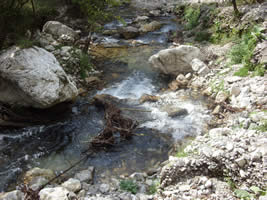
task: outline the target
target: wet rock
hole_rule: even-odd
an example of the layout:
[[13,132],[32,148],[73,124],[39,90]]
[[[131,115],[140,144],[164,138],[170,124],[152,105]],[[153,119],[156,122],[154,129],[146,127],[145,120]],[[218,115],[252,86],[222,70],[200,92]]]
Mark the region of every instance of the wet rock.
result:
[[171,91],[175,91],[178,90],[180,85],[179,84],[175,79],[173,82],[172,80],[172,82],[168,84],[168,86]]
[[0,101],[10,104],[18,105],[28,107],[43,108],[47,108],[59,103],[66,101],[70,101],[78,95],[78,91],[75,85],[71,81],[59,64],[54,55],[41,48],[35,47],[27,49],[21,49],[17,47],[12,47],[0,55],[0,76],[1,80],[0,85]]
[[0,195],[0,200],[24,200],[24,195],[21,191],[17,190],[9,192],[1,194]]
[[139,30],[137,28],[130,26],[126,26],[128,27],[122,27],[119,31],[119,32],[123,38],[127,39],[131,39],[136,38],[139,34]]
[[156,16],[154,17],[160,16],[161,12],[160,10],[152,10],[148,13],[152,16]]
[[88,85],[95,85],[100,83],[101,81],[98,77],[94,76],[90,76],[85,79],[85,80]]
[[147,102],[156,102],[161,98],[158,96],[151,95],[145,94],[144,95],[143,94],[139,100],[140,105],[141,104]]
[[37,181],[37,179],[41,177],[41,178],[45,178],[46,180],[50,180],[55,177],[55,173],[51,170],[47,169],[44,169],[38,168],[37,167],[32,169],[28,171],[27,171],[24,177],[24,184],[29,185],[35,184]]
[[76,173],[74,178],[77,179],[82,182],[91,183],[93,182],[94,171],[94,167],[90,167],[86,170],[81,171],[77,173]]
[[167,109],[164,110],[168,113],[168,116],[172,118],[181,116],[188,115],[188,111],[185,109],[183,108],[171,107]]
[[162,73],[167,74],[177,75],[181,73],[188,73],[193,71],[192,69],[191,62],[194,58],[198,58],[202,56],[201,55],[200,50],[196,47],[186,45],[182,45],[180,46],[175,48],[162,50],[158,53],[154,55],[149,58],[149,62],[151,63],[154,68],[159,69]]
[[161,23],[157,21],[153,21],[147,24],[142,25],[139,30],[144,33],[155,31],[161,28],[162,27],[162,23]]
[[54,188],[47,188],[43,189],[39,192],[40,200],[69,200],[73,198],[73,199],[77,198],[75,194],[62,187],[56,187]]
[[228,97],[228,94],[225,92],[221,91],[220,90],[216,96],[215,103],[221,103],[225,102]]
[[70,178],[70,179],[63,183],[61,186],[67,189],[67,190],[75,193],[81,190],[82,186],[81,187],[81,183],[80,181],[76,179]]
[[74,41],[78,36],[77,32],[76,32],[71,28],[57,21],[48,21],[43,27],[43,32],[48,33],[53,35],[54,37],[59,38],[63,36],[65,36],[69,37],[71,41]]
[[135,22],[141,22],[146,21],[150,18],[147,16],[137,16],[137,19],[136,17]]

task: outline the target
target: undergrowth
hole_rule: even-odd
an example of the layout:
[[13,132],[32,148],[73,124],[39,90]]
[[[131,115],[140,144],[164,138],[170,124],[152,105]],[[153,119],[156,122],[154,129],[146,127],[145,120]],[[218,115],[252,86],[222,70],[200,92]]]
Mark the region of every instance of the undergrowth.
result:
[[186,21],[186,29],[189,30],[190,30],[196,27],[199,23],[198,18],[199,20],[200,14],[200,8],[198,7],[195,8],[191,7],[186,7],[184,13],[184,17]]
[[249,71],[253,71],[255,76],[256,75],[263,76],[266,70],[266,66],[252,63],[251,60],[253,57],[254,50],[258,42],[264,39],[265,39],[262,33],[260,32],[264,29],[262,29],[256,26],[255,26],[249,30],[245,33],[244,33],[240,39],[236,41],[236,46],[235,44],[229,54],[229,58],[231,59],[231,64],[239,64],[243,63],[244,67],[238,70],[235,74],[235,75],[240,76],[247,76],[249,73]]
[[124,180],[120,181],[120,189],[131,193],[134,194],[136,194],[138,190],[138,186],[134,181],[129,179],[130,180]]

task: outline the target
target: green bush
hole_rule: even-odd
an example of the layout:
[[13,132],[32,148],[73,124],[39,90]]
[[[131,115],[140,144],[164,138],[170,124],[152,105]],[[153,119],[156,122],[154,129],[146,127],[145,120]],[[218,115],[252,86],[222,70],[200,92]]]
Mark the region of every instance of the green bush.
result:
[[138,190],[138,185],[134,182],[132,181],[134,180],[123,180],[121,181],[120,182],[120,189],[131,193],[134,194],[136,194]]
[[92,64],[90,58],[88,54],[82,53],[80,56],[80,75],[82,79],[85,79],[87,76],[87,72],[92,70]]
[[236,76],[244,77],[248,76],[249,72],[249,69],[247,67],[243,67],[241,68],[236,72],[233,74]]
[[198,7],[194,8],[192,7],[188,7],[190,8],[186,8],[184,12],[184,17],[187,23],[186,25],[186,29],[189,30],[190,30],[197,26],[199,23],[198,18],[199,20],[200,14],[200,8]]
[[206,31],[199,31],[201,32],[197,32],[195,35],[195,40],[199,42],[205,41],[209,41],[211,36],[211,34]]
[[244,76],[248,75],[248,71],[255,71],[255,75],[260,75],[262,76],[266,70],[264,66],[260,66],[256,64],[251,63],[251,58],[252,60],[254,50],[257,44],[257,42],[263,39],[263,34],[261,34],[261,29],[255,26],[250,30],[243,34],[240,40],[238,40],[237,44],[234,46],[230,52],[229,56],[232,64],[237,64],[241,63],[245,66],[239,70],[239,71],[234,74],[240,76]]

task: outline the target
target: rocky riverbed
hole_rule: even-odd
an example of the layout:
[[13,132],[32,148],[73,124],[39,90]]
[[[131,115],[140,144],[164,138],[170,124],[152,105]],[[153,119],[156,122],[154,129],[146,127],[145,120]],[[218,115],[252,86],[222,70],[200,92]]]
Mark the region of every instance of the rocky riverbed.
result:
[[[266,135],[267,107],[267,73],[262,76],[252,76],[243,77],[235,76],[234,73],[244,66],[241,64],[228,66],[228,59],[227,55],[233,44],[229,43],[222,45],[201,44],[197,46],[174,44],[170,44],[168,48],[152,56],[149,60],[155,68],[166,74],[171,74],[174,78],[165,89],[156,96],[150,95],[141,97],[144,91],[148,93],[152,90],[147,88],[151,83],[144,77],[140,79],[128,78],[123,84],[113,86],[102,91],[120,98],[129,97],[139,99],[145,109],[150,108],[152,112],[162,123],[157,128],[153,122],[144,123],[144,126],[161,130],[172,133],[179,138],[179,132],[172,131],[180,126],[175,125],[176,121],[165,123],[165,119],[171,116],[158,109],[162,104],[176,106],[175,101],[182,105],[182,99],[176,98],[188,92],[202,94],[209,99],[209,104],[205,111],[195,105],[193,112],[199,119],[189,118],[194,129],[187,128],[181,131],[186,136],[196,136],[181,145],[177,144],[178,154],[171,153],[168,159],[154,168],[152,167],[143,172],[135,172],[130,175],[122,174],[118,177],[105,178],[105,174],[95,183],[96,168],[91,166],[76,172],[71,178],[67,176],[50,183],[39,192],[40,187],[56,176],[54,171],[46,169],[33,168],[24,175],[24,183],[39,193],[41,200],[65,200],[70,199],[93,200],[154,200],[207,199],[216,200],[231,199],[235,200],[242,199],[266,199],[267,139]],[[48,31],[49,22],[40,37],[45,48],[56,55],[66,69],[68,64],[79,62],[74,56],[79,51],[68,44],[79,34],[63,26],[69,35],[63,37],[59,36],[67,46],[56,48],[58,40],[46,34],[58,34],[58,31]],[[128,39],[138,37],[144,26],[139,29],[130,23],[121,33],[124,38],[121,43],[113,39],[108,38],[109,47],[122,48],[138,45],[148,45],[142,41]],[[254,59],[266,65],[266,40],[256,48]],[[19,190],[0,194],[0,200],[19,200],[24,198],[24,194]],[[166,15],[167,9],[156,9],[145,17],[136,17],[137,21],[146,21],[152,16]],[[131,91],[137,89],[133,87],[135,80],[144,81],[141,92],[135,93],[127,92],[129,84]],[[152,20],[145,27],[154,32]],[[73,73],[73,78],[76,83],[80,83],[77,73]],[[99,40],[94,44],[103,48],[103,40]],[[266,35],[267,28],[265,23],[261,24]],[[116,31],[109,29],[109,34],[118,34]],[[252,15],[257,9],[263,9],[260,7],[251,9]],[[181,65],[181,69],[175,69],[177,62]],[[188,115],[189,106],[182,115]],[[186,43],[192,39],[184,37]],[[197,129],[204,124],[210,126]],[[145,98],[150,102],[143,103]],[[92,80],[99,82],[97,77]],[[96,70],[91,73],[98,73]],[[88,83],[92,82],[88,78]],[[202,123],[197,123],[198,119]],[[191,133],[186,135],[186,131]]]

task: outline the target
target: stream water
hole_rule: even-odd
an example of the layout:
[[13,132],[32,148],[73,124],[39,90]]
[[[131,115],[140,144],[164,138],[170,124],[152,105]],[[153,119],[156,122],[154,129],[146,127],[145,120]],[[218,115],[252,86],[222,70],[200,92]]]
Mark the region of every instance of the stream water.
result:
[[[67,174],[69,176],[80,170],[86,169],[90,166],[95,166],[96,170],[95,181],[138,171],[144,171],[152,167],[156,167],[168,158],[169,153],[174,143],[187,137],[194,136],[201,133],[208,118],[206,114],[206,104],[202,97],[186,90],[180,90],[176,92],[160,91],[168,83],[155,71],[148,64],[148,58],[159,50],[167,47],[167,31],[178,28],[171,18],[160,18],[166,24],[159,30],[137,38],[150,45],[136,47],[116,48],[107,48],[102,49],[112,60],[107,61],[104,66],[104,79],[107,83],[107,87],[102,90],[81,98],[71,107],[72,113],[66,114],[65,118],[55,123],[47,125],[41,125],[12,130],[4,130],[0,132],[0,192],[19,183],[20,174],[33,167],[48,168],[59,172],[69,167],[80,159],[88,148],[90,139],[102,130],[104,126],[104,112],[89,104],[89,100],[96,94],[109,94],[118,98],[117,106],[122,109],[124,114],[139,122],[139,126],[134,130],[135,135],[131,140],[121,141],[108,151],[100,151],[91,156]],[[173,118],[169,117],[165,110],[183,108],[187,109],[189,114]],[[138,100],[143,94],[160,95],[160,100],[154,103],[148,102],[140,104]],[[107,28],[116,28],[119,23],[114,22],[105,26]],[[134,109],[148,111],[144,112],[134,111]],[[113,54],[106,53],[110,50]]]

